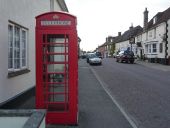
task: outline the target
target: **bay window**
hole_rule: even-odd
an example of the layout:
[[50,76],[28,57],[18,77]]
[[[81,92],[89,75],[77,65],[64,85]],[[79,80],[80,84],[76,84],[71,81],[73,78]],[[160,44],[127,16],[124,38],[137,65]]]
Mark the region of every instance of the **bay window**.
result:
[[145,47],[145,53],[151,54],[155,53],[153,54],[157,53],[157,43],[152,43],[154,44],[146,44]]

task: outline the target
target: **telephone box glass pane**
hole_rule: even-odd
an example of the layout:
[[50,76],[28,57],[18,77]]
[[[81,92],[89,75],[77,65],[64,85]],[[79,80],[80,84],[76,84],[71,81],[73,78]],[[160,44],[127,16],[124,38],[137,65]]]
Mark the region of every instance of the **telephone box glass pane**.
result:
[[48,60],[50,62],[67,62],[68,60],[68,56],[62,55],[49,55]]
[[68,44],[50,44],[50,46],[48,46],[48,52],[61,53],[68,53]]
[[44,81],[51,82],[58,82],[56,83],[64,82],[65,76],[63,73],[55,73],[54,74],[50,74],[46,75],[48,76],[44,75],[45,78]]
[[57,93],[63,93],[68,90],[65,89],[67,89],[65,85],[66,84],[61,84],[63,83],[59,84],[49,84],[50,93],[51,92],[55,91]]
[[47,42],[54,43],[67,43],[68,41],[68,35],[65,36],[64,34],[48,34],[47,37]]
[[63,94],[51,94],[49,100],[51,102],[64,102],[65,100],[65,95]]
[[65,64],[50,64],[46,67],[48,68],[47,71],[50,72],[64,72],[65,70]]

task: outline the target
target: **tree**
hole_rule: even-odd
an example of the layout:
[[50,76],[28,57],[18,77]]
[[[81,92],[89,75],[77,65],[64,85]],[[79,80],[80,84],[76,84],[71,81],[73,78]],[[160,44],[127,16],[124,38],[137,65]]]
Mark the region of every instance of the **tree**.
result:
[[111,57],[115,52],[115,43],[112,43],[111,46],[110,51]]

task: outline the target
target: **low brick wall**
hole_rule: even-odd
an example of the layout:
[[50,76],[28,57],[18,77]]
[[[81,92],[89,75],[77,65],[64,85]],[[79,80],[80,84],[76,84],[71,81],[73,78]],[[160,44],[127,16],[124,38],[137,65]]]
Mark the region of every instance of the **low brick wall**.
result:
[[30,109],[22,110],[7,110],[1,109],[0,112],[0,121],[1,127],[10,128],[18,127],[21,128],[45,128],[45,117],[46,111],[42,109],[40,110],[33,109],[29,110]]

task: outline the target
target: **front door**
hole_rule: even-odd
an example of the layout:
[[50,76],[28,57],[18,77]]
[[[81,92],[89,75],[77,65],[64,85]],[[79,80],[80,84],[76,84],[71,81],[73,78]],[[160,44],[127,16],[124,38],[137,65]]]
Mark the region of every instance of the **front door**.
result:
[[69,38],[68,34],[44,34],[42,35],[43,41],[43,83],[44,103],[45,107],[49,113],[54,111],[59,112],[65,112],[69,110],[69,82],[68,78],[69,72],[69,66],[68,62],[69,58],[68,55],[69,47]]

